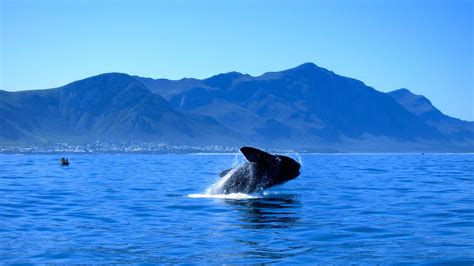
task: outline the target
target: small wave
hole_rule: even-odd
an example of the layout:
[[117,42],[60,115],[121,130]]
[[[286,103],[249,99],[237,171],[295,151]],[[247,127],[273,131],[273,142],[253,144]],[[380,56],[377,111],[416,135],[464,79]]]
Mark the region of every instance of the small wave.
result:
[[231,193],[229,194],[189,194],[188,197],[191,198],[208,198],[227,199],[234,199],[239,200],[250,199],[254,199],[259,198],[259,197],[255,195],[251,195],[242,193]]

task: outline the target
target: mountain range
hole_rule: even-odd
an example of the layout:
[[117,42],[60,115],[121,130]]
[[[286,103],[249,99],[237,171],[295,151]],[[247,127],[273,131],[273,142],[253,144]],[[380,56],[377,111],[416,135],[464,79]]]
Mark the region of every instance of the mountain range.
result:
[[405,88],[385,93],[376,90],[355,79],[344,77],[309,62],[294,68],[278,72],[269,72],[256,77],[236,72],[220,74],[203,80],[188,78],[179,80],[153,79],[119,73],[108,73],[73,82],[62,87],[52,89],[12,92],[0,91],[0,146],[19,145],[43,145],[60,142],[77,143],[86,143],[98,140],[105,141],[136,141],[191,145],[224,145],[231,146],[250,145],[271,148],[315,151],[366,152],[403,152],[420,151],[465,152],[474,151],[474,123],[450,117],[439,111],[425,96],[415,95]]

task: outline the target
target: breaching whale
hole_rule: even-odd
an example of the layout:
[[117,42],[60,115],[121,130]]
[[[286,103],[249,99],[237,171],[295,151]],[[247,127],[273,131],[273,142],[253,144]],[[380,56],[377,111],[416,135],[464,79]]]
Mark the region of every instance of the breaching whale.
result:
[[211,193],[216,194],[242,193],[249,194],[262,191],[265,189],[282,184],[297,177],[300,173],[300,169],[301,165],[296,161],[289,157],[281,155],[273,155],[258,149],[250,147],[242,147],[240,150],[248,161],[244,164],[224,171],[220,174],[221,180],[212,188]]

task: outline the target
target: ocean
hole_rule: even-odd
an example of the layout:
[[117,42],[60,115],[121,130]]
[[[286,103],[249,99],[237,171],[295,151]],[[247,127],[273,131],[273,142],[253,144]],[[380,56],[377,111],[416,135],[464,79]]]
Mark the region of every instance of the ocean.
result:
[[[474,261],[474,154],[288,154],[302,162],[301,174],[298,178],[260,194],[209,195],[205,192],[218,181],[219,172],[243,162],[243,156],[236,154],[69,154],[28,155],[2,154],[0,158],[0,263],[25,263],[94,264],[98,263],[203,264],[277,264],[286,265],[301,264],[394,263],[459,264],[472,265]],[[57,160],[65,155],[71,162],[70,167],[60,167]]]

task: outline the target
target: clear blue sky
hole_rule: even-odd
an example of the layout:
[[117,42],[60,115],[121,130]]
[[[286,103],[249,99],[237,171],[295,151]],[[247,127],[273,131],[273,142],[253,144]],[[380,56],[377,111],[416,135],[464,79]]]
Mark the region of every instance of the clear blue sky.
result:
[[474,120],[474,1],[453,0],[343,1],[300,1],[296,0],[278,1],[245,1],[217,0],[196,1],[54,0],[1,0],[0,89],[9,91],[57,87],[78,79],[106,72],[123,72],[147,77],[178,79],[184,77],[205,78],[221,72],[237,71],[253,75],[290,68],[305,62],[312,62],[345,76],[356,78],[381,91],[389,91],[403,87],[426,96],[445,113],[463,119]]

